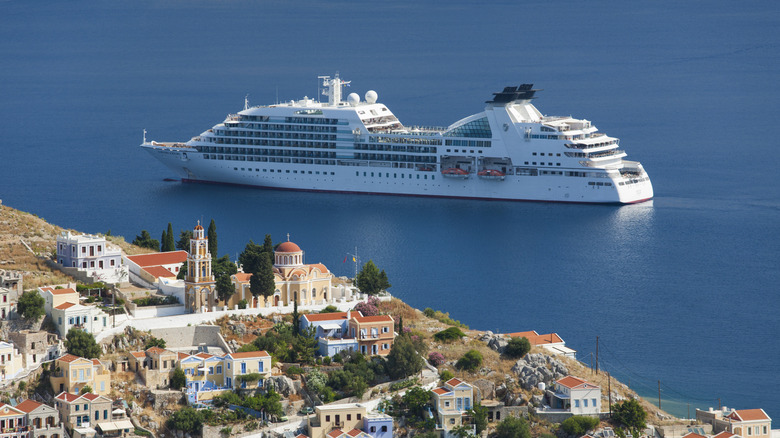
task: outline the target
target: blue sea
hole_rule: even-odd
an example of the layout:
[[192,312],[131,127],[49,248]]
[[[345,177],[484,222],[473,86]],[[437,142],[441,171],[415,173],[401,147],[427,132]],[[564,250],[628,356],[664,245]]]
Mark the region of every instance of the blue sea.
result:
[[[779,420],[780,306],[780,155],[774,133],[780,113],[780,3],[767,1],[523,1],[374,2],[320,1],[189,1],[77,2],[0,0],[0,198],[4,204],[34,213],[58,225],[87,232],[111,232],[131,240],[145,228],[156,238],[171,221],[176,231],[216,219],[220,253],[235,256],[250,239],[295,240],[306,252],[307,262],[323,262],[339,275],[354,275],[354,265],[342,260],[356,248],[361,261],[373,260],[389,274],[392,293],[415,307],[444,310],[473,328],[503,332],[527,330],[559,333],[587,364],[599,338],[601,366],[655,403],[660,380],[662,407],[679,417],[708,406],[762,408]],[[146,128],[149,140],[188,140],[242,108],[246,94],[251,105],[317,96],[317,76],[338,73],[361,95],[372,88],[405,125],[445,125],[482,110],[484,101],[505,86],[532,83],[542,89],[535,104],[545,114],[587,118],[620,141],[631,159],[641,161],[651,176],[657,197],[651,202],[623,207],[282,192],[236,187],[165,182],[173,174],[138,147]]]

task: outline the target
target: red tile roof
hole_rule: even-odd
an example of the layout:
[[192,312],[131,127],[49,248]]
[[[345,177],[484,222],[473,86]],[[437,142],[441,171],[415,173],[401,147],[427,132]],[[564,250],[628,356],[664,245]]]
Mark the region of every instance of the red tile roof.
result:
[[713,436],[712,438],[730,438],[736,436],[736,435],[724,430],[724,431],[721,432]]
[[137,358],[144,358],[145,356],[145,352],[141,351],[136,351],[138,352],[130,352],[131,355]]
[[24,412],[29,413],[41,406],[44,404],[37,402],[33,400],[28,399],[20,403],[16,406],[16,408]]
[[241,352],[231,353],[228,355],[235,359],[240,359],[258,357],[269,357],[270,355],[265,351],[261,351]]
[[63,392],[61,393],[55,397],[56,399],[68,402],[72,402],[80,397],[77,395],[71,394],[67,392]]
[[194,355],[194,356],[199,358],[202,359],[208,359],[214,356],[214,355],[207,353],[201,352]]
[[168,350],[155,346],[149,348],[145,351],[147,352],[155,354],[162,354],[168,351]]
[[738,421],[751,421],[770,420],[770,417],[765,413],[763,409],[748,409],[744,410],[736,410],[727,417]]
[[564,342],[560,336],[556,333],[543,334],[539,334],[535,331],[526,331],[524,332],[520,332],[510,333],[507,335],[513,338],[518,337],[526,337],[529,341],[532,346],[536,346],[540,345],[551,344],[563,343]]
[[155,278],[167,278],[176,277],[177,275],[160,265],[151,266],[145,267],[142,269],[151,275]]
[[75,294],[78,292],[70,288],[65,288],[63,289],[51,289],[51,293],[55,295]]
[[327,434],[327,436],[333,438],[337,438],[343,435],[343,431],[342,430],[337,428],[338,429],[334,429]]
[[237,273],[233,275],[233,276],[237,282],[245,282],[250,281],[250,279],[252,275],[251,273]]
[[57,309],[61,310],[65,310],[76,305],[75,303],[74,303],[67,302],[55,307]]
[[57,360],[64,362],[71,362],[75,360],[82,359],[84,359],[80,357],[69,353],[66,354],[58,358]]
[[447,384],[453,387],[455,387],[465,382],[457,378],[453,378],[445,382]]
[[88,394],[84,394],[80,397],[86,398],[87,400],[94,401],[96,398],[101,397],[98,394],[90,393],[86,393]]
[[447,389],[442,387],[440,387],[433,390],[431,391],[438,395],[442,395],[450,392],[451,391]]
[[585,383],[587,383],[586,381],[573,376],[567,376],[557,381],[557,383],[558,383],[569,388],[574,388]]
[[301,251],[300,247],[296,244],[292,242],[287,241],[280,244],[276,247],[275,252],[288,253],[296,252],[300,252]]
[[347,431],[347,435],[354,438],[364,433],[364,432],[358,429],[353,429],[348,432]]
[[692,432],[690,432],[686,434],[681,438],[706,438],[708,437]]
[[179,352],[177,354],[177,359],[180,360],[184,359],[191,356],[185,353]]
[[179,250],[179,251],[146,254],[130,256],[125,257],[142,268],[158,265],[179,264],[186,261],[188,255],[186,251]]
[[[347,312],[333,312],[331,313],[305,314],[303,316],[307,321],[312,322],[319,321],[342,320],[347,319]],[[362,315],[358,312],[351,312],[355,315]]]
[[385,322],[393,322],[393,318],[389,315],[378,315],[374,316],[354,316],[351,318],[360,323]]

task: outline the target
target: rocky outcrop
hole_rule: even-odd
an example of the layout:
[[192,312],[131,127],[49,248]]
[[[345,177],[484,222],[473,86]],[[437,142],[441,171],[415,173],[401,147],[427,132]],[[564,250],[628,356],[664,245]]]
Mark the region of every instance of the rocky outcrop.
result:
[[517,361],[511,370],[517,375],[519,386],[526,390],[530,390],[537,387],[539,383],[545,383],[548,387],[555,381],[568,375],[569,371],[565,365],[553,357],[538,353],[534,354],[529,354]]
[[495,383],[489,380],[485,379],[479,379],[472,382],[471,385],[479,390],[479,399],[487,399],[492,400],[496,398],[496,387]]
[[293,394],[298,394],[301,390],[301,382],[282,375],[283,376],[271,376],[265,380],[266,389],[272,389],[286,398]]
[[508,343],[508,339],[504,335],[500,334],[495,334],[491,331],[487,331],[479,337],[480,341],[487,343],[488,347],[492,349],[500,354],[503,354],[505,350]]

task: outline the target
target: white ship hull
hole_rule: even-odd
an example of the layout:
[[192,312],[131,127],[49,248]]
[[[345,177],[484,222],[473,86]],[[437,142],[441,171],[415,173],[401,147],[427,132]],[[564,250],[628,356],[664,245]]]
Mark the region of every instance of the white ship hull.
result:
[[653,189],[649,179],[621,187],[617,181],[611,186],[592,184],[582,178],[565,178],[558,176],[529,176],[507,175],[504,180],[488,180],[477,178],[476,173],[467,179],[456,179],[446,178],[436,172],[351,166],[309,165],[303,166],[285,163],[273,163],[274,173],[268,172],[267,163],[241,162],[204,160],[195,149],[145,145],[146,150],[173,171],[185,182],[217,183],[289,190],[350,193],[502,200],[625,204],[642,202],[653,198]]
[[249,107],[247,102],[243,110],[185,143],[143,142],[141,146],[187,182],[218,183],[291,190],[483,199],[625,204],[646,201],[654,196],[649,176],[638,162],[622,160],[627,154],[618,148],[619,140],[599,132],[588,120],[542,115],[531,103],[536,91],[529,84],[506,88],[489,101],[484,111],[465,118],[446,128],[404,127],[387,107],[377,102],[376,92],[369,91],[364,102],[353,92],[345,102],[341,102],[341,79],[325,77],[324,85],[330,100],[326,103],[305,99],[269,106]]

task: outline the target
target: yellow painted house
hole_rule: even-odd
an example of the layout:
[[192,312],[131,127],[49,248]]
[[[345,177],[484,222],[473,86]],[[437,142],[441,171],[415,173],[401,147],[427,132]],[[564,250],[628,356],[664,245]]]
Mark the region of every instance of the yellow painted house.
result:
[[[444,385],[432,391],[434,404],[438,419],[437,426],[437,430],[443,431],[443,435],[447,437],[453,429],[462,425],[467,425],[471,423],[471,419],[467,415],[467,411],[473,407],[473,389],[471,385],[457,378],[453,378],[444,383]],[[475,434],[475,429],[473,425],[471,434]]]
[[50,378],[51,385],[55,392],[59,393],[64,391],[75,394],[79,394],[86,385],[91,388],[93,393],[101,395],[108,395],[111,389],[111,382],[110,373],[106,365],[97,359],[88,359],[70,354],[66,354],[55,360],[55,369]]
[[187,395],[189,403],[195,403],[209,400],[222,392],[237,389],[244,389],[263,388],[264,382],[271,372],[271,356],[265,351],[230,353],[220,356],[203,353],[198,353],[193,355],[179,354],[178,367],[184,372],[187,383]]

